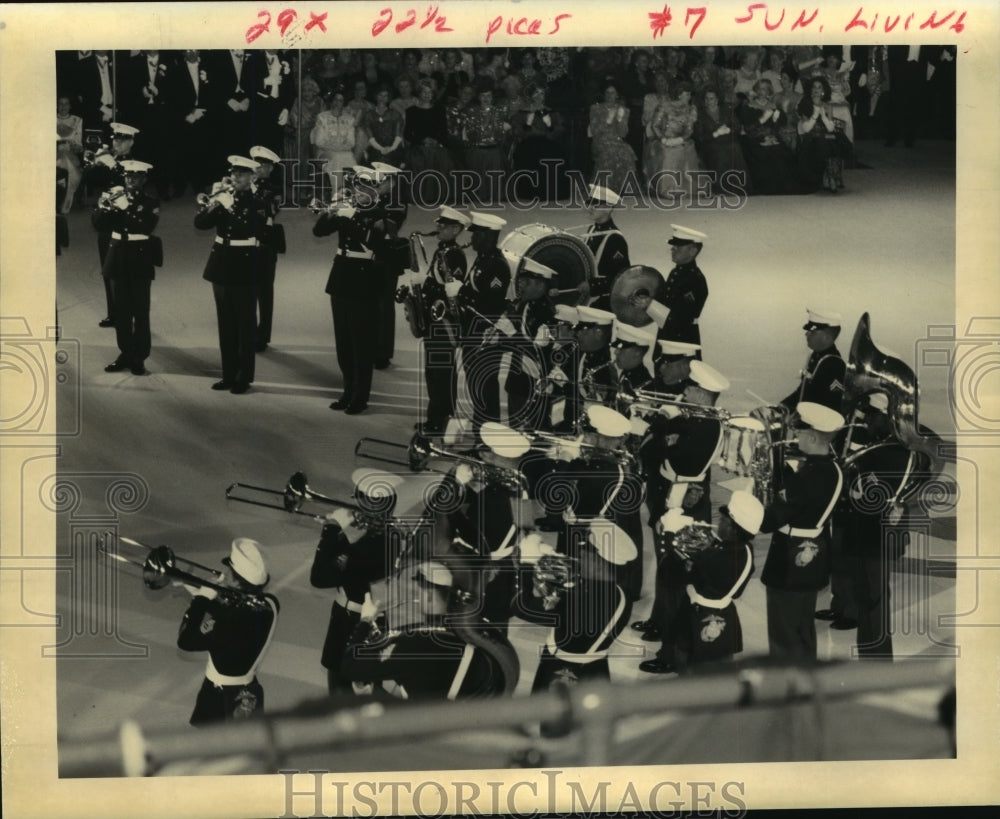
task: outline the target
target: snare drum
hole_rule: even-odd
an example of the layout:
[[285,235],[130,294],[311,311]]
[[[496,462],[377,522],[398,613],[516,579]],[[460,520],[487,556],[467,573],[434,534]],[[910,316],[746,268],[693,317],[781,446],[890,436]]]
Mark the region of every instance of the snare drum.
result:
[[724,429],[724,439],[718,462],[723,468],[741,477],[757,477],[755,463],[760,449],[768,446],[768,439],[764,424],[753,417],[732,417],[726,423]]
[[566,291],[553,296],[552,301],[558,304],[576,305],[579,299],[576,287],[584,281],[589,280],[596,274],[596,262],[593,253],[581,238],[553,227],[536,222],[514,230],[504,237],[499,246],[507,254],[516,258],[516,262],[511,264],[512,274],[510,298],[516,297],[517,276],[523,268],[523,259],[527,257],[553,269],[556,273],[552,291]]

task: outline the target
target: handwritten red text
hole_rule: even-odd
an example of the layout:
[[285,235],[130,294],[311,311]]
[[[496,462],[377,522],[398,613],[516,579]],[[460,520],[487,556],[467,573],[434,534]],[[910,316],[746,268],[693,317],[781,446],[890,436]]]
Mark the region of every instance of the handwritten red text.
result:
[[550,36],[555,34],[559,31],[561,22],[572,17],[570,13],[557,14],[547,28],[543,31],[543,20],[537,18],[531,19],[524,17],[519,18],[498,16],[491,20],[487,27],[486,42],[488,43],[493,35],[503,30],[509,35],[515,36],[528,35],[545,35]]
[[413,8],[409,9],[397,19],[393,12],[392,8],[384,8],[379,13],[379,17],[372,25],[371,30],[373,38],[380,35],[396,20],[393,30],[397,34],[415,26],[419,31],[433,25],[433,32],[452,32],[452,28],[448,27],[446,17],[439,13],[439,5],[428,6],[426,10],[418,14],[417,10]]
[[[284,45],[290,45],[302,37],[297,33],[299,16],[296,10],[287,8],[279,12],[276,19],[279,34],[286,41]],[[269,32],[272,19],[271,12],[262,9],[257,16],[259,21],[248,28],[245,37],[247,44],[252,43],[264,34]],[[310,19],[302,28],[303,33],[318,27],[320,31],[325,33],[327,29],[325,23],[328,13],[317,14],[311,11],[309,15]]]
[[[755,3],[748,5],[746,17],[735,17],[735,22],[739,24],[749,23],[755,19],[755,13],[759,11],[764,13],[756,18],[762,20],[764,27],[767,31],[774,31],[782,25],[786,17],[786,11],[783,7],[772,11],[766,3]],[[815,21],[818,15],[818,8],[810,13],[803,9],[790,25],[790,30],[807,27]],[[818,28],[822,32],[822,25]]]
[[869,31],[891,33],[902,23],[901,30],[905,32],[912,28],[920,30],[930,29],[935,30],[949,23],[948,30],[960,33],[965,30],[965,22],[966,12],[951,11],[941,17],[937,11],[932,11],[927,18],[919,17],[915,14],[911,13],[905,16],[898,14],[887,14],[883,16],[881,25],[879,25],[880,16],[878,12],[866,14],[863,6],[859,8],[844,30],[849,31],[859,27]]

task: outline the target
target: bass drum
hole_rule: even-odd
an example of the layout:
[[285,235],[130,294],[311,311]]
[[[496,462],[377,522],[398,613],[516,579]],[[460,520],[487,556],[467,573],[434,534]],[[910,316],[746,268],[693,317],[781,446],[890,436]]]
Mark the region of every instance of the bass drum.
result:
[[527,257],[556,271],[555,282],[551,290],[569,291],[552,297],[554,303],[575,306],[579,300],[579,293],[574,289],[580,284],[591,279],[596,273],[596,260],[591,250],[581,238],[553,227],[536,222],[514,230],[504,237],[499,246],[510,259],[512,272],[511,297],[516,297],[516,280],[523,267],[523,259]]

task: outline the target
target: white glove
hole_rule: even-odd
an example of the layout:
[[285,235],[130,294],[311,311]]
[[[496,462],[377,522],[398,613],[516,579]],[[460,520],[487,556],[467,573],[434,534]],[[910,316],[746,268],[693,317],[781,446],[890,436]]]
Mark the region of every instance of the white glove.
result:
[[681,409],[668,403],[662,405],[658,410],[659,413],[667,418],[675,418],[681,415]]
[[543,123],[548,127],[552,127],[552,122],[551,117],[547,114],[542,117],[542,119]]
[[533,342],[537,347],[545,347],[551,344],[552,340],[552,337],[550,332],[548,326],[543,324],[539,328]]
[[287,109],[283,109],[279,115],[278,120],[278,125],[283,127],[287,124],[289,115]]
[[342,207],[337,209],[336,216],[350,219],[355,215],[356,211],[355,207]]
[[101,105],[102,120],[105,122],[110,122],[112,118],[113,114],[111,107],[106,105]]
[[864,73],[859,76],[858,81],[858,86],[864,88],[867,84],[867,75],[868,74]]
[[687,526],[694,523],[694,519],[690,516],[684,515],[680,508],[673,508],[662,515],[659,522],[664,532],[676,533]]
[[513,323],[508,318],[504,316],[497,321],[495,326],[503,335],[511,336],[516,334],[516,329]]
[[623,121],[626,115],[626,111],[624,107],[619,107],[617,113],[617,117],[619,121]]
[[643,436],[649,428],[649,424],[640,417],[638,416],[634,416],[630,418],[630,434],[637,436]]
[[236,101],[236,100],[232,98],[227,101],[227,105],[232,111],[236,112],[241,110],[241,106],[240,102]]
[[554,384],[558,386],[563,386],[568,382],[568,378],[564,371],[557,365],[552,367],[549,373],[549,380]]
[[114,168],[116,163],[116,162],[112,155],[108,153],[103,153],[94,160],[96,164],[101,164],[109,168]]
[[776,122],[779,118],[781,113],[781,111],[777,109],[775,109],[772,115],[772,119]]
[[561,442],[556,445],[551,456],[558,461],[568,462],[579,459],[582,455],[582,448],[579,440]]
[[461,463],[456,468],[454,475],[456,482],[463,486],[464,486],[471,482],[475,475],[473,468],[467,464]]
[[446,295],[450,298],[455,298],[463,286],[461,281],[454,280],[443,283]]
[[519,545],[521,561],[530,563],[539,561],[540,557],[546,554],[553,554],[554,550],[548,544],[544,542],[539,534],[535,533],[530,533],[522,538]]
[[117,208],[124,211],[128,209],[129,203],[128,198],[123,194],[121,194],[112,200],[112,204]]
[[218,596],[218,592],[214,589],[202,586],[195,586],[197,585],[174,582],[174,585],[178,585],[185,589],[192,597],[202,596],[208,599],[214,599]]
[[353,525],[354,520],[352,512],[345,508],[339,508],[326,516],[327,520],[337,523],[344,530]]
[[222,192],[216,196],[216,200],[224,209],[230,210],[234,203],[234,198],[232,194],[228,192]]
[[361,607],[360,615],[360,619],[365,621],[372,622],[378,615],[381,609],[381,602],[373,600],[370,592],[367,592]]

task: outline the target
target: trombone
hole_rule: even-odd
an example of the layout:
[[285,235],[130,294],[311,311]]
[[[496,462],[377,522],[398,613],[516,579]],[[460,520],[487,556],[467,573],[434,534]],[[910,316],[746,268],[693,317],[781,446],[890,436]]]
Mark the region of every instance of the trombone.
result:
[[628,406],[640,414],[660,412],[665,407],[676,408],[678,417],[687,417],[711,419],[726,422],[732,418],[732,413],[722,408],[708,405],[694,404],[677,400],[651,391],[638,389],[633,393],[616,392],[613,400],[623,406]]
[[[283,491],[239,482],[231,483],[226,490],[226,499],[306,516],[323,523],[327,522],[327,516],[302,510],[302,506],[308,502],[329,505],[349,510],[353,513],[355,525],[359,528],[379,530],[383,527],[388,508],[381,513],[375,509],[365,509],[360,506],[328,497],[311,489],[308,484],[306,474],[299,470],[290,477]],[[239,490],[279,496],[283,497],[281,505],[275,503],[239,496]]]
[[[214,590],[222,595],[253,600],[262,598],[262,592],[250,591],[228,586],[222,585],[223,573],[183,557],[178,557],[168,545],[162,545],[154,547],[130,538],[118,536],[118,541],[133,547],[147,550],[147,555],[142,562],[108,550],[106,545],[101,544],[105,555],[117,561],[141,568],[144,585],[151,590],[159,590],[165,588],[172,580]],[[206,573],[210,577],[199,576],[195,571]],[[186,565],[188,569],[179,568],[181,564]],[[113,533],[107,532],[105,538]]]
[[[414,472],[428,471],[431,458],[438,457],[469,466],[488,485],[503,488],[512,493],[520,493],[527,490],[527,482],[525,476],[519,470],[482,461],[471,455],[463,455],[434,444],[431,439],[416,432],[407,445],[375,438],[361,438],[355,446],[355,456],[363,458],[407,467]],[[377,454],[364,450],[372,445],[397,450],[405,450],[406,456],[404,460],[385,454]],[[430,469],[443,474],[449,474],[441,470]]]

